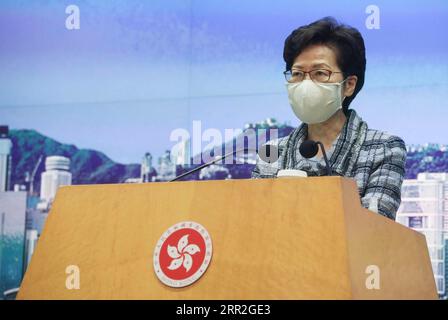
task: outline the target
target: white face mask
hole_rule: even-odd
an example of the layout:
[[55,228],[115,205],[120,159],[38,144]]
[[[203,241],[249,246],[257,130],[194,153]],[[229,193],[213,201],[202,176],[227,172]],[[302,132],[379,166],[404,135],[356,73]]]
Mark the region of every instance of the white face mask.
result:
[[342,108],[342,85],[345,81],[345,80],[339,83],[316,83],[311,80],[306,79],[298,83],[286,83],[288,94],[290,104],[296,116],[303,122],[309,124],[314,124],[326,121],[340,109]]

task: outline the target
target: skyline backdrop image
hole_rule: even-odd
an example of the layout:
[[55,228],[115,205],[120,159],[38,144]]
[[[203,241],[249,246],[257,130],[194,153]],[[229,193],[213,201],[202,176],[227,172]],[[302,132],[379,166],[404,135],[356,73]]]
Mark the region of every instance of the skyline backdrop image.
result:
[[77,1],[80,12],[80,29],[68,30],[65,25],[67,1],[2,1],[0,15],[0,68],[0,120],[12,129],[33,129],[44,135],[79,148],[99,150],[118,163],[138,163],[148,150],[157,158],[174,145],[169,139],[171,132],[177,128],[191,129],[193,120],[201,120],[203,128],[242,128],[247,123],[273,118],[296,127],[299,123],[290,110],[282,73],[285,67],[282,54],[284,40],[294,28],[328,15],[359,29],[366,42],[367,66],[365,86],[351,105],[371,127],[381,129],[402,137],[407,144],[448,143],[444,129],[448,113],[446,106],[448,95],[448,69],[446,57],[448,46],[443,33],[448,4],[444,1],[431,1],[425,10],[417,2],[401,1],[380,1],[374,4],[380,9],[379,29],[368,29],[365,24],[369,16],[365,11],[370,2],[330,1],[282,1],[275,5],[268,1],[259,1],[255,7],[251,1],[215,1],[203,3],[183,0],[166,3],[162,1]]
[[[290,0],[270,1],[128,0],[76,0],[2,0],[0,4],[0,182],[0,215],[3,211],[5,231],[1,236],[0,255],[0,299],[13,297],[21,281],[19,274],[25,271],[59,186],[72,184],[135,183],[167,181],[199,165],[213,147],[230,150],[241,140],[258,147],[275,133],[281,138],[300,125],[289,105],[284,75],[283,47],[286,37],[296,28],[327,16],[358,29],[365,39],[367,66],[364,86],[350,106],[373,128],[401,137],[406,143],[408,153],[402,206],[396,221],[423,233],[437,234],[428,241],[439,297],[446,298],[448,287],[448,131],[448,42],[446,38],[446,22],[448,18],[448,2],[444,0],[410,1]],[[249,178],[257,154],[253,150],[242,164],[216,164],[188,176],[185,180],[227,179]],[[431,206],[420,203],[424,193],[409,191],[417,185],[421,188],[435,188]],[[182,141],[173,138],[173,132],[187,132],[189,139]],[[424,217],[437,217],[437,222],[426,224]],[[210,138],[214,134],[222,137],[217,140]],[[12,195],[17,192],[25,196]]]

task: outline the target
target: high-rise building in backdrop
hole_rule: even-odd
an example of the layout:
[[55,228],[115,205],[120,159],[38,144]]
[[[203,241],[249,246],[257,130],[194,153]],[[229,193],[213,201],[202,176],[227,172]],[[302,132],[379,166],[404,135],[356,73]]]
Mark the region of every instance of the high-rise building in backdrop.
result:
[[397,222],[424,234],[426,238],[438,292],[440,296],[447,296],[446,286],[447,278],[448,277],[446,264],[447,260],[445,256],[446,252],[445,246],[447,242],[448,234],[448,173],[419,173],[416,179],[404,180],[402,188],[402,202],[397,214]]
[[173,148],[171,155],[172,162],[176,165],[187,166],[191,164],[191,146],[190,139],[186,139],[181,142],[175,146]]
[[41,185],[40,196],[41,200],[50,203],[54,200],[57,190],[60,186],[67,185],[71,185],[72,181],[72,175],[70,171],[70,159],[62,156],[50,156],[46,158],[45,165],[46,171],[42,173],[41,178]]
[[150,175],[153,170],[152,163],[152,157],[151,153],[147,152],[144,156],[142,160],[141,167],[141,182],[150,182]]
[[0,126],[0,191],[8,191],[10,187],[11,171],[11,157],[12,143],[9,137],[9,126]]
[[159,159],[159,166],[157,178],[157,181],[168,181],[176,177],[176,165],[172,160],[171,154],[169,150],[167,150],[164,155],[162,155]]
[[25,247],[25,230],[27,193],[23,191],[12,192],[14,191],[8,191],[6,192],[0,192],[0,301],[3,297],[5,291],[18,288],[22,279],[24,269]]

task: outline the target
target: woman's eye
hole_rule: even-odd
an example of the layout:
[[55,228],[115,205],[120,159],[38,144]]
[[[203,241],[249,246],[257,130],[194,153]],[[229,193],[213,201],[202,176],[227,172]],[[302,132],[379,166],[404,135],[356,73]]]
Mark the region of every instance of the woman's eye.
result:
[[318,76],[327,76],[325,75],[329,74],[324,71],[317,71],[316,74]]

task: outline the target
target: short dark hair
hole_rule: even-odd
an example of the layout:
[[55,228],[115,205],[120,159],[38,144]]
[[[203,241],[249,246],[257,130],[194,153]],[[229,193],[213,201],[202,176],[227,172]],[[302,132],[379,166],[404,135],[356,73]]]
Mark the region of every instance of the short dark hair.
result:
[[346,97],[343,103],[344,111],[347,111],[349,105],[363,86],[365,77],[366,62],[364,41],[359,31],[352,27],[339,23],[332,17],[325,17],[308,25],[302,26],[296,29],[286,38],[283,55],[286,65],[286,70],[291,70],[295,58],[306,48],[311,45],[320,44],[326,45],[335,52],[337,63],[345,78],[351,75],[356,75],[358,79],[355,89],[351,97]]

